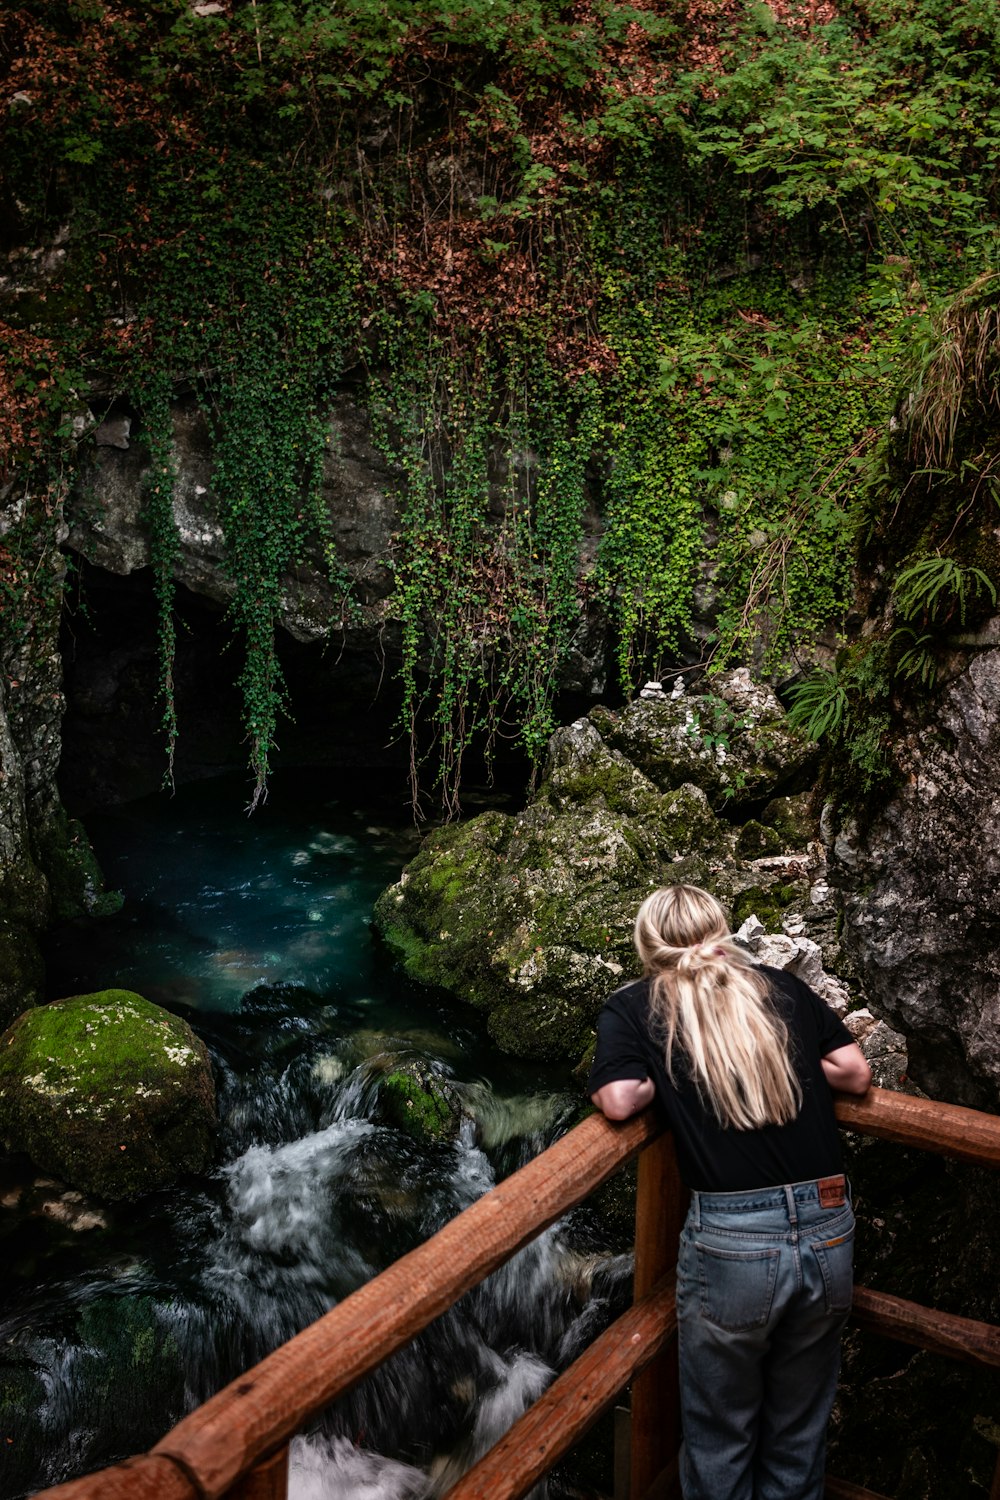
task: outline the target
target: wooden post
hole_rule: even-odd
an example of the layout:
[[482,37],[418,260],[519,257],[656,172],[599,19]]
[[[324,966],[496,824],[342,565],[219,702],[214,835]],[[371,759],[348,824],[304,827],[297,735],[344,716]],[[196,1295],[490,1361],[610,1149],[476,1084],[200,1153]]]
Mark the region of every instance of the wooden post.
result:
[[227,1500],[287,1500],[289,1450],[286,1444],[274,1454],[260,1462],[227,1492]]
[[998,1454],[990,1495],[990,1500],[1000,1500],[1000,1454]]
[[[676,1267],[679,1236],[687,1210],[688,1195],[679,1178],[672,1134],[660,1136],[639,1156],[636,1219],[634,1299],[646,1297],[655,1284]],[[662,1473],[672,1465],[680,1448],[680,1421],[676,1339],[634,1380],[631,1395],[631,1441],[630,1500],[642,1500]]]

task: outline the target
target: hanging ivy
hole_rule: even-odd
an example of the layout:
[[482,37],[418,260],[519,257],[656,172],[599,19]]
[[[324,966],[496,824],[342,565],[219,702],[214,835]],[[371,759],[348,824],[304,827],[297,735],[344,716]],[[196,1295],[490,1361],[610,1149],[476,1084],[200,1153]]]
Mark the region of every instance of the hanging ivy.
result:
[[[905,10],[866,0],[849,11],[597,1],[569,10],[544,0],[330,4],[267,0],[201,15],[188,4],[24,3],[0,17],[4,145],[2,189],[14,240],[65,251],[41,295],[12,295],[10,339],[0,339],[0,390],[14,392],[0,425],[0,455],[24,449],[26,384],[15,350],[42,350],[62,394],[38,439],[52,445],[95,373],[140,407],[151,459],[146,504],[160,622],[161,695],[169,777],[178,733],[173,687],[174,464],[170,407],[178,392],[201,403],[214,432],[215,472],[255,806],[263,793],[286,702],[274,638],[295,564],[321,555],[336,573],[320,488],[331,400],[347,370],[367,371],[369,406],[382,449],[402,474],[392,610],[400,633],[400,721],[411,742],[414,788],[432,783],[451,813],[466,760],[509,735],[537,762],[551,728],[553,696],[581,626],[582,592],[613,621],[621,691],[675,662],[753,660],[775,674],[794,668],[796,645],[834,627],[845,611],[866,458],[888,416],[903,355],[931,329],[934,309],[996,259],[997,5],[918,0]],[[587,509],[600,508],[604,539],[580,576],[581,541]]]

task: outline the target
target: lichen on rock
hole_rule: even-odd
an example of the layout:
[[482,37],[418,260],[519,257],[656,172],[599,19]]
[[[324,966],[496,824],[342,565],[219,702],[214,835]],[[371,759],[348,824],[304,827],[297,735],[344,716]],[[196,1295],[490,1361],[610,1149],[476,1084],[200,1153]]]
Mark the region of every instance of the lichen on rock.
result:
[[184,1021],[130,991],[109,990],[62,1000],[26,1011],[0,1038],[0,1132],[12,1150],[25,1152],[38,1166],[75,1186],[109,1200],[136,1198],[187,1173],[203,1171],[209,1164],[216,1121],[214,1087],[206,1049]]

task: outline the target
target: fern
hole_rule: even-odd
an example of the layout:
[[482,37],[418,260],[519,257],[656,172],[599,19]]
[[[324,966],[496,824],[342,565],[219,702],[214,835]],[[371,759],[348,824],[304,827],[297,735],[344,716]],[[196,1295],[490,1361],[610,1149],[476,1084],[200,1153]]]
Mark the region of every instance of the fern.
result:
[[898,658],[895,668],[896,674],[911,680],[918,679],[928,689],[933,688],[937,674],[937,661],[934,650],[934,637],[927,633],[919,635],[909,627],[902,627],[894,632],[891,638],[892,643],[908,638],[913,642]]
[[793,726],[803,730],[810,739],[817,741],[837,733],[845,727],[849,716],[849,706],[847,693],[836,669],[817,668],[811,675],[791,690],[792,702],[788,717]]
[[948,555],[924,558],[903,571],[897,579],[894,591],[895,606],[903,619],[913,620],[922,614],[929,622],[949,617],[957,604],[960,622],[964,627],[969,599],[977,599],[984,590],[995,606],[997,599],[997,590],[987,574],[977,567],[964,567]]

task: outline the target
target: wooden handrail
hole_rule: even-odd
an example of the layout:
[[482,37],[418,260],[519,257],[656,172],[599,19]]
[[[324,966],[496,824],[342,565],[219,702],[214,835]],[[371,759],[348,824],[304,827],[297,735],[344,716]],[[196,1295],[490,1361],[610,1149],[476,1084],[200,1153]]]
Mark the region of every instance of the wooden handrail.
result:
[[[218,1500],[274,1455],[273,1474],[280,1474],[286,1442],[307,1421],[377,1367],[541,1231],[574,1206],[664,1132],[651,1110],[617,1126],[594,1114],[420,1245],[181,1421],[149,1454],[43,1492],[48,1500]],[[1000,1166],[1000,1119],[976,1111],[874,1088],[862,1099],[836,1095],[835,1112],[844,1127],[962,1160]],[[858,1288],[858,1321],[887,1335],[981,1364],[999,1365],[1000,1330]],[[589,1425],[588,1403],[602,1399],[607,1384],[599,1367],[608,1358],[587,1352],[518,1423],[519,1441],[543,1442],[549,1466],[571,1445],[551,1435],[550,1416],[577,1382],[584,1409],[578,1415],[580,1433]],[[656,1297],[662,1349],[666,1292],[660,1286],[625,1315],[643,1317]],[[866,1494],[843,1485],[830,1494]],[[667,1203],[663,1213],[676,1217],[678,1203]],[[592,1349],[609,1349],[600,1339]]]
[[658,1355],[676,1330],[676,1303],[673,1282],[655,1289],[620,1317],[561,1375],[482,1459],[447,1492],[444,1500],[494,1500],[502,1493],[506,1500],[520,1500],[554,1464],[570,1450],[627,1384]]
[[[690,1195],[680,1179],[673,1136],[667,1133],[641,1153],[637,1177],[634,1288],[634,1299],[639,1300],[664,1278],[676,1274],[680,1235]],[[642,1500],[679,1448],[681,1439],[678,1361],[673,1350],[663,1352],[636,1378],[631,1389],[629,1500]]]
[[835,1111],[841,1126],[909,1146],[965,1161],[1000,1167],[1000,1116],[986,1114],[972,1109],[872,1087],[861,1099],[840,1093],[835,1096]]
[[945,1312],[861,1286],[854,1286],[852,1319],[861,1326],[893,1339],[963,1362],[991,1368],[1000,1368],[1000,1327]]
[[[543,1153],[470,1206],[435,1235],[396,1262],[181,1421],[153,1449],[152,1454],[171,1459],[194,1480],[201,1500],[217,1500],[260,1459],[277,1449],[307,1421],[409,1341],[542,1230],[571,1209],[663,1131],[650,1111],[621,1125],[614,1125],[593,1114]],[[72,1482],[51,1493],[61,1500],[105,1500],[108,1470]],[[159,1500],[159,1492],[140,1483],[128,1492],[132,1500]]]

